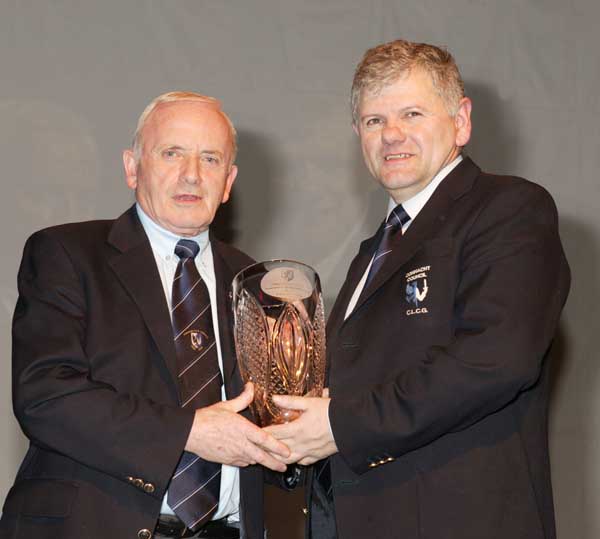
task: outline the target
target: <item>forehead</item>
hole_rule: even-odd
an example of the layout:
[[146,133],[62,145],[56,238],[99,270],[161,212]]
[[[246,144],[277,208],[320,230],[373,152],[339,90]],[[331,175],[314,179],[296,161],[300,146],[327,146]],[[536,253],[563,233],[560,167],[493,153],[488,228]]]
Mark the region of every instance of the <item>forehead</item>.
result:
[[359,109],[362,113],[367,112],[373,107],[377,107],[381,105],[388,105],[401,107],[414,105],[427,106],[443,106],[443,101],[435,87],[430,74],[422,68],[413,68],[394,79],[382,85],[365,88],[361,95],[359,103]]
[[216,145],[230,143],[230,134],[227,122],[216,104],[193,101],[182,101],[159,104],[152,112],[143,128],[142,133],[143,140],[150,145],[170,141],[174,142],[187,140],[188,142],[209,140]]

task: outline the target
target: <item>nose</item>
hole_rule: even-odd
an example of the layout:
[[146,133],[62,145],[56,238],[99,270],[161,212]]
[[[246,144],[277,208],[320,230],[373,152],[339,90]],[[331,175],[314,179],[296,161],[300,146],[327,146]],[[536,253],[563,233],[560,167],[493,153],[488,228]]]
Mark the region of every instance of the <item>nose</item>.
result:
[[201,165],[200,158],[194,155],[190,155],[186,158],[182,172],[182,178],[185,182],[190,183],[197,183],[201,178]]
[[397,142],[403,142],[406,138],[406,134],[404,128],[400,122],[396,122],[392,123],[387,123],[382,131],[382,139],[385,144],[390,145]]

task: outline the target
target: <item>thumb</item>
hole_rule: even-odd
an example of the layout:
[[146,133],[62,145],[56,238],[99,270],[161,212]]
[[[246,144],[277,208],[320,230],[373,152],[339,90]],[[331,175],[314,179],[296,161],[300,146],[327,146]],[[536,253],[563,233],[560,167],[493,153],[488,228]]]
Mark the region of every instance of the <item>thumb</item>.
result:
[[289,410],[306,410],[308,406],[307,399],[303,397],[284,395],[273,395],[273,401],[280,407],[285,408]]
[[230,410],[237,413],[247,408],[252,401],[254,396],[254,386],[252,382],[247,382],[244,387],[242,393],[236,397],[225,402]]

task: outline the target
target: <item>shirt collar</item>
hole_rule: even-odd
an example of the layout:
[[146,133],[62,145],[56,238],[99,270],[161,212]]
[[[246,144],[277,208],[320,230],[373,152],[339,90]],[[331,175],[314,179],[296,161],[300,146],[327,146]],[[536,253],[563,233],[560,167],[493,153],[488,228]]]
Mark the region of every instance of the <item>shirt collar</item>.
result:
[[[163,259],[173,256],[176,244],[182,237],[175,234],[167,230],[159,225],[146,214],[138,203],[136,203],[136,210],[154,252]],[[201,258],[209,245],[209,234],[208,229],[195,236],[184,238],[195,241],[201,246],[199,254]]]
[[[415,219],[418,214],[425,205],[429,199],[445,177],[464,159],[460,154],[457,158],[440,170],[428,185],[414,196],[402,203],[403,208],[410,217],[411,221]],[[390,196],[386,218],[390,215],[391,211],[398,205]]]

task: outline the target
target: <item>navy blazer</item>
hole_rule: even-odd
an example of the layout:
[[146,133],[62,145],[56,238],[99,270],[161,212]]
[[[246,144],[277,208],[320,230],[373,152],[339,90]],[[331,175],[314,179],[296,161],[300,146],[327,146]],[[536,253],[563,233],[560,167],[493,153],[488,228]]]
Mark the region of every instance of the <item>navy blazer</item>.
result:
[[547,355],[569,288],[570,276],[558,233],[556,207],[545,189],[523,179],[485,174],[467,157],[442,182],[394,248],[345,321],[345,309],[376,248],[382,231],[364,242],[351,265],[327,324],[331,427],[340,452],[331,458],[335,514],[339,539],[371,537],[381,539],[555,539],[555,533],[547,438],[547,413],[549,384]]
[[[13,396],[15,413],[31,445],[5,502],[0,528],[0,538],[136,538],[144,530],[153,531],[166,489],[186,442],[195,411],[180,409],[171,323],[164,293],[149,241],[133,207],[116,220],[94,221],[52,227],[33,234],[26,244],[18,278],[19,296],[13,322]],[[230,284],[235,273],[252,262],[251,258],[211,237],[217,288],[220,339],[227,395],[236,396],[242,388],[233,348]],[[256,465],[240,471],[242,524],[246,538],[263,538],[262,472]]]

